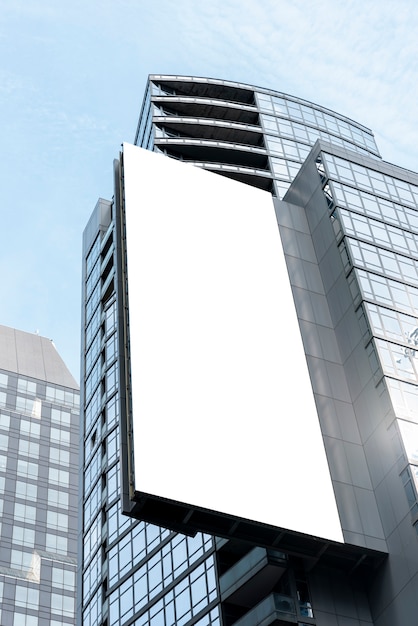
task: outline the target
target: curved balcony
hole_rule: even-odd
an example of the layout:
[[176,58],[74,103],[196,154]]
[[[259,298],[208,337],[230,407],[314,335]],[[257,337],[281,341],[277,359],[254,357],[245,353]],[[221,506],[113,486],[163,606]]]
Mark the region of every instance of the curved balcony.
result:
[[251,87],[242,84],[201,77],[196,77],[157,75],[150,75],[150,81],[167,93],[189,96],[197,96],[223,100],[244,104],[252,104],[255,102],[254,91]]
[[266,149],[226,142],[185,138],[183,137],[160,137],[156,136],[153,144],[166,154],[175,158],[186,161],[202,161],[222,163],[224,164],[242,166],[269,171],[268,157]]
[[226,100],[217,100],[209,98],[186,97],[173,95],[169,96],[153,96],[151,100],[155,105],[163,109],[166,114],[176,115],[182,117],[193,117],[206,118],[214,120],[224,120],[253,125],[259,125],[259,117],[257,108],[254,106],[234,103]]
[[153,116],[153,123],[157,126],[175,135],[203,139],[207,139],[260,147],[264,145],[263,134],[261,127],[251,125],[214,119],[171,116]]

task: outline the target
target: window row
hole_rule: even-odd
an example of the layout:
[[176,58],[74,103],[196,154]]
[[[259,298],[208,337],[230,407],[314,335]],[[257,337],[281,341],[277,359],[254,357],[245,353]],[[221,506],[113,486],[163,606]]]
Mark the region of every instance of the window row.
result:
[[85,570],[83,574],[83,604],[87,603],[91,595],[96,589],[97,586],[101,579],[102,563],[102,552],[100,548],[99,548],[94,555],[89,554],[90,562]]
[[[17,502],[14,505],[14,520],[18,522],[36,524],[37,508],[34,506]],[[47,527],[56,530],[61,530],[67,532],[69,521],[68,513],[61,513],[48,510],[47,513],[47,521],[46,523]],[[19,526],[15,526],[13,530],[17,539],[23,532],[23,528]],[[26,545],[21,543],[27,539],[23,536],[16,542]],[[25,528],[25,532],[35,532]]]
[[413,349],[418,349],[418,326],[417,319],[388,308],[380,307],[370,303],[365,303],[365,307],[367,311],[372,328],[374,334],[378,334],[389,340],[397,342],[402,342],[409,345]]
[[418,257],[418,236],[406,230],[400,229],[365,216],[339,207],[336,211],[342,223],[345,234],[360,238],[375,244],[376,245],[386,246],[402,254]]
[[333,144],[341,146],[360,153],[369,153],[366,149],[345,139],[338,135],[334,135],[323,130],[306,126],[302,124],[281,118],[267,115],[263,115],[262,118],[264,130],[267,135],[273,134],[282,137],[292,139],[297,142],[304,142],[311,146],[319,139],[321,139]]
[[410,382],[418,383],[418,350],[413,347],[407,347],[392,343],[376,338],[375,341],[384,373],[389,376],[406,380]]
[[[118,459],[118,443],[119,431],[118,426],[114,428],[118,423],[117,419],[118,413],[118,399],[116,394],[107,405],[96,422],[96,428],[91,432],[86,441],[85,460],[86,467],[85,470],[84,494],[87,494],[91,486],[96,480],[101,470],[102,459],[106,456],[108,466]],[[106,423],[107,427],[108,437],[102,441],[102,428]],[[119,492],[115,496],[119,496]]]
[[87,300],[91,296],[92,291],[100,277],[101,260],[102,259],[98,258],[91,270],[86,282],[86,292],[85,296]]
[[418,186],[365,167],[349,161],[326,153],[322,153],[323,161],[326,166],[329,178],[341,182],[347,182],[362,189],[368,190],[379,196],[384,196],[400,204],[406,203],[413,207],[418,208]]
[[[212,548],[212,539],[199,533],[193,538],[176,535],[168,542],[164,544],[159,551],[146,561],[134,575],[135,580],[141,580],[142,589],[146,589],[146,595],[154,596],[170,584],[183,572]],[[141,562],[146,555],[146,550],[138,551],[137,546],[142,544],[135,539],[136,534],[134,530],[109,550],[109,582],[111,586],[117,582],[120,577]]]
[[290,182],[294,179],[300,168],[300,163],[295,162],[277,158],[271,157],[270,159],[273,172],[275,178],[280,178],[286,180]]
[[312,125],[343,137],[357,144],[368,148],[377,153],[377,148],[372,134],[362,130],[357,126],[339,118],[329,113],[307,105],[276,96],[272,96],[262,93],[257,93],[257,99],[261,110],[272,112],[276,115],[288,117],[300,121],[305,124]]
[[357,189],[341,183],[330,181],[333,192],[333,196],[337,204],[362,213],[398,227],[417,232],[418,234],[418,211],[386,199],[378,197],[363,190]]
[[[417,262],[412,259],[372,245],[352,239],[346,238],[346,242],[351,254],[353,265],[359,267],[384,274],[389,278],[392,278],[418,285],[418,271]],[[344,255],[342,257],[344,262]]]
[[86,275],[89,275],[99,256],[101,244],[101,239],[99,234],[95,240],[86,258]]
[[79,407],[79,392],[66,389],[59,389],[59,388],[47,385],[46,388],[46,400],[53,403],[60,405],[69,405],[75,407]]
[[265,135],[265,141],[271,154],[277,156],[287,159],[298,161],[301,163],[305,160],[310,151],[311,147],[305,144],[270,135]]
[[[212,555],[188,575],[171,590],[166,593],[162,599],[149,608],[138,623],[149,624],[165,623],[182,626],[201,611],[217,597],[214,560]],[[134,580],[127,581],[110,594],[109,605],[110,623],[115,624],[131,618],[147,604],[150,599],[146,591],[145,581],[134,574]]]
[[416,385],[395,379],[387,378],[386,382],[393,407],[397,416],[406,418],[406,419],[417,422],[418,420],[418,390]]
[[[401,437],[409,463],[414,465],[418,465],[418,424],[400,419],[397,421],[400,431]],[[416,485],[418,488],[418,468],[415,468],[414,479],[415,477]]]
[[[46,500],[49,507],[54,507],[68,510],[69,504],[69,493],[61,490],[51,489],[50,488],[42,492],[42,497],[39,498],[39,502],[44,502],[44,493],[46,496]],[[23,500],[31,502],[38,502],[38,487],[36,484],[23,482],[24,481],[16,480],[15,495],[17,500]],[[5,481],[5,477],[0,477],[0,493],[4,493]]]
[[89,524],[92,519],[97,515],[101,506],[102,494],[102,483],[99,479],[84,504],[84,511],[85,525]]
[[[356,275],[362,290],[364,299],[371,299],[380,304],[398,310],[418,315],[418,288],[360,269],[356,269]],[[350,286],[355,303],[358,304],[355,281],[353,281],[354,275],[349,276]]]

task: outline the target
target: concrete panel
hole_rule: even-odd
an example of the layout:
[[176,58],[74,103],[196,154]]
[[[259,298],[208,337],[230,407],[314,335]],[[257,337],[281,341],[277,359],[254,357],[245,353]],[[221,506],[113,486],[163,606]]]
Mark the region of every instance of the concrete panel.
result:
[[299,322],[305,353],[307,355],[322,359],[324,355],[323,355],[321,343],[319,337],[318,327],[317,325],[303,320],[299,320]]
[[335,400],[335,404],[336,416],[338,420],[341,436],[345,441],[360,444],[361,440],[355,414],[351,402],[344,402],[339,400]]
[[346,380],[344,368],[336,363],[330,363],[326,362],[325,365],[328,377],[331,387],[332,391],[332,395],[335,399],[340,400],[344,402],[350,402],[351,399],[349,391]]
[[379,513],[377,507],[374,493],[373,491],[354,487],[354,491],[363,528],[365,535],[378,538],[383,539],[384,535]]
[[320,344],[322,349],[322,353],[325,359],[329,361],[337,363],[341,363],[340,355],[338,346],[334,331],[332,329],[318,325],[317,327],[319,338]]
[[352,484],[367,489],[372,489],[372,487],[367,464],[363,448],[362,446],[347,442],[344,442],[344,449],[352,481]]
[[344,483],[351,484],[351,477],[349,467],[346,456],[344,446],[344,442],[340,440],[328,437],[324,437],[324,442],[327,453],[327,457],[330,469],[331,475],[334,481],[338,481]]
[[331,398],[317,394],[316,393],[315,398],[316,403],[323,436],[326,436],[339,439],[344,439],[337,413],[337,409],[335,401]]
[[353,533],[363,534],[363,528],[358,509],[357,501],[355,495],[355,489],[352,485],[344,484],[334,480],[333,485],[340,516],[341,523],[345,537],[346,531]]
[[316,293],[311,293],[311,299],[314,316],[312,319],[317,323],[323,326],[331,328],[333,327],[332,321],[329,310],[327,301],[325,295],[320,294]]

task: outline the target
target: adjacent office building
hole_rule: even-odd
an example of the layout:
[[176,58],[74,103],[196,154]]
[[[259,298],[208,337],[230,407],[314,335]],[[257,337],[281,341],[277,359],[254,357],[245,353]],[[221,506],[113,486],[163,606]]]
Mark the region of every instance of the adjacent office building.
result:
[[51,340],[0,325],[0,611],[0,623],[4,626],[61,626],[75,624],[75,592],[77,553],[78,491],[77,487],[78,461],[79,389],[74,379],[64,364]]
[[[418,610],[418,535],[417,531],[418,409],[417,403],[418,289],[417,258],[418,175],[382,161],[370,129],[332,111],[288,95],[246,85],[203,78],[152,75],[149,79],[134,146],[125,146],[115,166],[115,195],[113,201],[99,200],[83,235],[83,327],[82,404],[84,412],[82,486],[83,533],[81,550],[79,620],[89,626],[139,625],[264,626],[271,624],[382,626],[413,623]],[[313,456],[294,441],[287,469],[263,471],[263,461],[253,465],[257,480],[247,494],[250,501],[258,490],[280,510],[303,507],[295,524],[215,508],[211,500],[201,502],[141,488],[143,468],[137,470],[136,461],[150,446],[158,461],[153,468],[164,465],[165,452],[196,431],[204,462],[214,472],[215,490],[229,492],[234,450],[252,462],[256,447],[277,442],[265,457],[280,462],[286,426],[301,419],[301,394],[281,407],[281,380],[276,378],[278,392],[277,421],[262,427],[262,416],[253,411],[252,420],[237,422],[228,435],[229,446],[219,455],[223,426],[218,426],[218,440],[211,438],[211,419],[202,419],[204,403],[195,398],[196,428],[175,432],[181,409],[172,409],[170,430],[162,426],[152,442],[143,429],[147,417],[136,413],[149,384],[134,377],[141,368],[132,355],[145,354],[157,374],[155,404],[170,389],[168,410],[176,404],[163,363],[169,354],[145,352],[144,336],[137,335],[136,310],[142,311],[159,293],[150,291],[146,302],[140,299],[144,273],[152,277],[160,255],[168,272],[176,254],[171,247],[169,258],[145,219],[129,230],[135,214],[148,216],[157,211],[164,223],[191,198],[198,211],[207,192],[215,210],[228,190],[243,204],[248,196],[251,223],[269,193],[280,233],[277,242],[285,261],[299,329],[293,343],[302,342],[305,362],[290,368],[291,378],[302,381],[302,369],[307,366],[315,410],[339,524],[340,539],[328,532],[308,529],[317,509],[309,498],[316,485],[312,483]],[[222,191],[211,174],[188,167],[186,186],[178,169],[170,179],[169,167],[187,168],[153,154],[143,159],[142,147],[233,180]],[[136,240],[146,245],[149,234],[150,247],[159,246],[157,255],[130,266]],[[171,322],[176,306],[184,314],[175,292],[160,320]],[[242,223],[239,230],[228,234],[232,259],[237,257]],[[211,224],[212,217],[205,206],[207,225],[214,238],[228,223]],[[192,482],[199,461],[193,460],[184,471],[184,483]],[[197,231],[185,236],[174,230],[180,252]],[[284,494],[301,467],[306,481]],[[258,314],[247,333],[271,322]],[[202,324],[193,341],[198,346],[210,329]],[[291,345],[279,353],[281,362],[290,360]],[[242,443],[246,429],[253,433],[253,446]],[[217,389],[214,375],[204,377],[210,391]],[[157,176],[152,195],[147,185],[153,172]],[[166,469],[167,484],[176,467],[177,460]],[[249,185],[259,190],[259,197],[245,192]],[[184,268],[195,264],[195,257],[189,256]],[[205,440],[211,441],[211,450],[203,452]],[[221,250],[217,239],[212,258]],[[283,281],[274,287],[285,292]],[[255,437],[263,427],[261,443]]]

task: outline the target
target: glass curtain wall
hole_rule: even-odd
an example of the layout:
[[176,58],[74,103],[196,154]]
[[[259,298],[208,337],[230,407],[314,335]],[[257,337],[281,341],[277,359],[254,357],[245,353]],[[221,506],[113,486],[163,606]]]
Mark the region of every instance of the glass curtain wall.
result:
[[418,510],[417,498],[418,478],[418,426],[416,422],[418,411],[418,232],[418,182],[411,182],[412,178],[391,176],[334,155],[323,153],[319,167],[326,178],[326,188],[334,227],[361,323],[365,329],[366,346],[375,365],[377,380],[383,372],[397,419],[391,428],[393,436],[400,439],[399,455],[401,466],[401,477],[408,500],[412,517],[415,521]]
[[78,442],[79,396],[78,391],[8,371],[2,370],[0,374],[0,539],[1,543],[0,564],[0,623],[4,626],[61,626],[75,624],[75,598],[77,551],[77,486],[74,480],[78,472]]
[[85,291],[83,368],[85,381],[83,395],[84,412],[83,513],[83,548],[81,558],[81,605],[79,609],[80,623],[86,626],[167,624],[209,626],[219,626],[219,606],[214,551],[214,538],[200,533],[193,537],[187,537],[153,525],[135,521],[121,514],[120,497],[119,435],[117,349],[119,332],[115,290],[116,271],[115,217],[113,204],[101,201],[96,209],[96,213],[106,214],[99,227],[93,234],[93,241],[87,241],[84,265],[84,287]]

